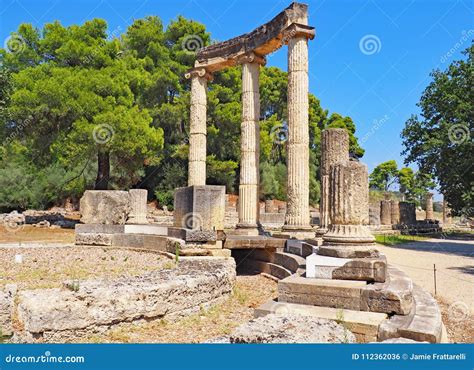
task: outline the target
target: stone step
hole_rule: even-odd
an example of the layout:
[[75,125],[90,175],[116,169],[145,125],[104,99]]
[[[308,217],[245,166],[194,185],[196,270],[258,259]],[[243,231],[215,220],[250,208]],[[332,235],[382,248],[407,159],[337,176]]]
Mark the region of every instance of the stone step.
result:
[[360,311],[385,313],[392,314],[406,315],[410,312],[412,305],[412,292],[413,288],[411,280],[402,272],[391,267],[387,276],[387,281],[383,283],[368,284],[363,281],[308,278],[302,276],[294,275],[284,279],[278,282],[279,302],[284,302],[336,308],[341,308]]
[[148,234],[153,235],[168,236],[168,228],[167,226],[152,224],[131,224],[117,225],[95,224],[75,224],[75,232],[79,234],[87,233],[100,234],[98,233],[111,234],[118,234],[122,233],[131,234]]
[[386,259],[384,255],[376,258],[339,258],[324,256],[314,253],[306,258],[306,276],[310,278],[320,278],[346,280],[359,280],[373,282],[385,282],[386,276]]
[[433,343],[439,343],[446,340],[443,326],[441,312],[435,299],[427,292],[415,284],[413,290],[413,297],[414,303],[409,314],[404,316],[400,315],[395,315],[381,323],[379,330],[378,340],[383,341],[389,339],[401,337],[417,341],[422,341]]
[[244,260],[239,264],[238,268],[250,272],[266,273],[278,279],[283,279],[292,275],[291,271],[283,267],[273,263],[248,258]]
[[261,317],[271,313],[286,314],[293,313],[327,319],[341,322],[346,329],[354,333],[358,341],[366,343],[377,340],[379,325],[387,319],[387,315],[382,313],[363,312],[352,310],[313,306],[275,301],[276,300],[269,300],[254,310],[254,317]]
[[286,241],[285,239],[274,238],[265,236],[255,236],[233,235],[228,234],[224,244],[224,248],[229,249],[264,249],[268,248],[273,249],[283,249],[285,245]]
[[281,252],[275,250],[265,249],[255,249],[249,256],[253,259],[271,263],[282,266],[293,273],[297,272],[300,269],[305,269],[305,259],[297,255]]
[[316,252],[317,252],[318,248],[315,246],[307,242],[294,239],[287,239],[284,251],[287,253],[294,254],[305,258],[306,257]]

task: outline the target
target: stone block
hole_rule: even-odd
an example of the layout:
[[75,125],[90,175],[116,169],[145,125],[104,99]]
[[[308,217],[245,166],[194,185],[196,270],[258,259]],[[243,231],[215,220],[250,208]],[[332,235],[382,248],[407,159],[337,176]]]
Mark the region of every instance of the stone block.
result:
[[362,290],[361,303],[361,310],[365,311],[393,313],[401,315],[407,315],[412,308],[413,300],[412,291],[413,293],[413,284],[411,279],[406,274],[399,270],[389,266],[385,283],[377,283],[368,285]]
[[187,228],[170,227],[168,230],[168,236],[185,240],[187,242],[201,242],[205,243],[215,241],[217,240],[217,231],[213,230],[188,229]]
[[76,231],[75,238],[75,245],[85,245],[106,246],[111,246],[114,234],[102,233],[77,233]]
[[318,248],[318,254],[324,256],[334,257],[341,258],[376,258],[380,256],[379,250],[375,247],[375,244],[371,245],[353,245],[333,246],[329,246],[323,245]]
[[304,241],[302,241],[294,239],[288,239],[286,242],[285,248],[285,252],[301,256],[302,257],[306,257],[311,254],[316,252],[318,248],[311,244]]
[[248,236],[232,235],[228,235],[224,243],[224,248],[229,249],[250,249],[259,248],[263,249],[268,248],[278,248],[283,249],[285,246],[286,240],[284,239],[275,238],[263,236]]
[[130,195],[127,191],[104,190],[87,190],[84,194],[80,201],[81,222],[87,224],[116,224],[121,225],[126,223],[130,210]]
[[3,336],[11,336],[13,333],[12,318],[15,306],[14,301],[17,290],[17,285],[6,285],[0,292],[0,343]]
[[174,203],[174,226],[177,227],[198,230],[211,230],[216,231],[224,229],[225,203],[225,186],[204,185],[202,186],[192,186],[177,188],[175,192]]
[[387,319],[387,315],[383,313],[363,312],[351,310],[327,307],[311,306],[299,304],[283,302],[279,302],[274,300],[269,300],[254,310],[254,317],[261,317],[271,313],[286,314],[295,314],[307,316],[311,316],[336,321],[341,321],[344,326],[356,336],[358,342],[371,342],[377,340],[379,325]]
[[355,310],[360,310],[360,302],[361,290],[366,286],[365,282],[360,281],[317,279],[312,279],[293,275],[280,281],[278,285],[278,296],[280,302],[285,302],[337,308],[341,308]]

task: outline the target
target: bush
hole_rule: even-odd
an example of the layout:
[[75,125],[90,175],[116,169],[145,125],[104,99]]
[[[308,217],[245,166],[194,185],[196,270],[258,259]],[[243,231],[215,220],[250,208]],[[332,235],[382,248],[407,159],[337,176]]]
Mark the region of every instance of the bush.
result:
[[174,204],[174,191],[172,190],[167,190],[163,191],[157,190],[155,192],[155,196],[156,196],[160,207],[161,206],[167,206],[169,211],[170,209],[171,211],[175,208],[173,206]]

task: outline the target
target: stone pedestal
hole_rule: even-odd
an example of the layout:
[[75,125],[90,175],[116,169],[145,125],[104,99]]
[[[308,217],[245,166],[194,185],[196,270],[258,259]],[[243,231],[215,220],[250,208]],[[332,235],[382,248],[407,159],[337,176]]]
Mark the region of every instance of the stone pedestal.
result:
[[206,160],[207,130],[206,126],[207,96],[207,82],[212,76],[203,68],[194,68],[184,75],[186,78],[191,79],[190,123],[189,146],[188,171],[188,186],[199,185],[205,185],[206,181]]
[[331,170],[330,181],[330,199],[329,197],[331,223],[328,231],[323,238],[324,245],[355,244],[373,243],[375,240],[368,227],[369,221],[369,202],[368,179],[367,166],[359,162],[351,161],[347,161],[334,165]]
[[391,201],[389,200],[382,200],[380,203],[380,223],[383,225],[390,225],[392,224],[391,219]]
[[259,146],[260,130],[259,126],[260,112],[259,79],[260,65],[265,64],[265,60],[251,53],[240,58],[238,62],[242,64],[242,112],[241,135],[241,157],[238,212],[239,216],[238,229],[242,229],[249,235],[258,235],[259,213]]
[[425,197],[426,205],[426,215],[425,219],[428,220],[432,220],[434,219],[433,206],[433,193],[428,192]]
[[184,228],[196,230],[209,230],[218,231],[224,229],[225,203],[225,186],[207,185],[202,186],[189,186],[175,189],[174,204],[174,226]]
[[391,200],[391,223],[392,225],[396,225],[399,224],[400,216],[399,206],[399,202],[395,200]]
[[130,199],[130,206],[131,210],[126,223],[129,224],[148,224],[147,217],[147,195],[148,191],[145,189],[129,189]]
[[369,225],[379,226],[380,224],[380,203],[375,204],[377,205],[369,205]]
[[284,38],[288,45],[288,131],[287,154],[287,166],[288,170],[287,183],[288,202],[285,223],[283,230],[291,236],[297,238],[314,237],[314,233],[310,223],[309,200],[309,138],[308,113],[309,109],[308,96],[309,87],[308,74],[308,38],[312,39],[314,35],[314,29],[305,25],[293,24],[283,32]]
[[416,224],[416,207],[415,203],[407,202],[399,202],[400,220],[400,224],[405,225],[412,225]]
[[104,190],[89,190],[85,192],[80,201],[81,222],[87,224],[124,225],[130,212],[130,193],[126,191]]

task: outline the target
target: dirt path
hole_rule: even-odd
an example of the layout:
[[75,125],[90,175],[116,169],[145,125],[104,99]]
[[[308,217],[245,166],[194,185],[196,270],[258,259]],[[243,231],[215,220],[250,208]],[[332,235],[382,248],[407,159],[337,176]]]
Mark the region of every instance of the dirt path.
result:
[[449,303],[459,302],[458,305],[468,307],[472,315],[474,311],[474,241],[470,240],[429,239],[425,241],[392,246],[380,246],[380,250],[387,256],[388,262],[404,271],[419,285],[434,295],[434,265],[436,265],[436,275],[437,295]]

